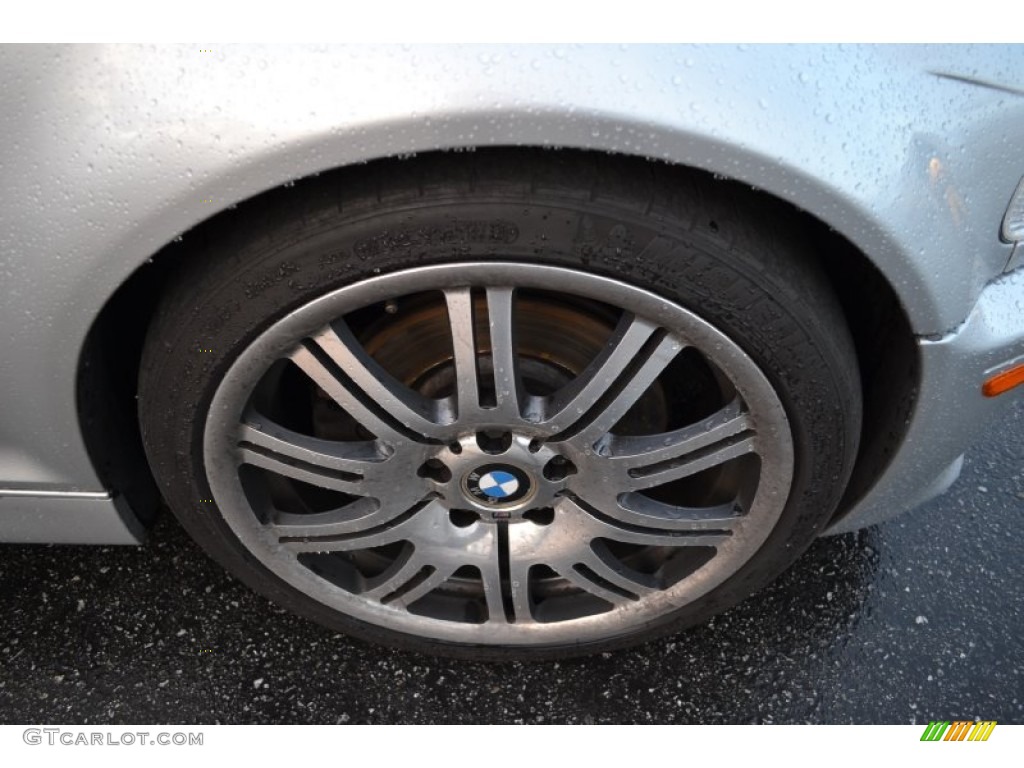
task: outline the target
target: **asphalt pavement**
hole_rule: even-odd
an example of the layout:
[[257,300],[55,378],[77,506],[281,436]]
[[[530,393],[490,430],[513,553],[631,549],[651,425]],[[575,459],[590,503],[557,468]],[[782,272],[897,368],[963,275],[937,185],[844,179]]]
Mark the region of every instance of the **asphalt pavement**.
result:
[[227,576],[194,545],[168,513],[143,548],[0,545],[0,723],[771,723],[922,723],[934,719],[982,719],[1024,724],[1024,586],[1021,543],[1024,538],[1024,401],[968,453],[962,477],[948,494],[897,520],[856,534],[819,540],[794,567],[770,587],[702,627],[637,649],[560,663],[500,664],[441,660],[367,646],[285,613]]

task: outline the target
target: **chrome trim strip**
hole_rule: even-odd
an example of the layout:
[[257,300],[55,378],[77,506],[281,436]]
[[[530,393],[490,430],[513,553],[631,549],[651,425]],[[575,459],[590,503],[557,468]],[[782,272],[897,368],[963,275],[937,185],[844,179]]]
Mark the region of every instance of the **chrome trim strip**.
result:
[[54,498],[77,499],[104,500],[108,500],[112,498],[111,493],[107,492],[70,491],[27,489],[8,489],[0,488],[0,497],[8,496],[23,497]]

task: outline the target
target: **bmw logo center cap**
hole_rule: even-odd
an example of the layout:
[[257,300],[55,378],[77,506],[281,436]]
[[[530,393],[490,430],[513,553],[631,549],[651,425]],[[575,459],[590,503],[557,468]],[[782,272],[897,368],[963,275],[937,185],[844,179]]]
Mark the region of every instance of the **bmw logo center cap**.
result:
[[474,470],[466,477],[466,488],[476,500],[489,505],[504,505],[513,503],[525,497],[530,492],[530,480],[521,470],[514,467],[502,465],[488,465]]

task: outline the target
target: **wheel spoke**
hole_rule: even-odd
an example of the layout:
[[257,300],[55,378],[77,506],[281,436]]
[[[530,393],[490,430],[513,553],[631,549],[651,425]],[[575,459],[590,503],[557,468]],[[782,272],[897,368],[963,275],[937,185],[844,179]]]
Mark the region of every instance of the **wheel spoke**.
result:
[[645,360],[641,363],[622,388],[611,399],[588,425],[576,436],[578,441],[586,445],[592,445],[609,432],[624,416],[684,347],[682,341],[671,335],[666,335],[659,340]]
[[623,485],[623,489],[638,490],[655,487],[699,473],[745,455],[756,452],[755,440],[752,436],[728,439],[707,450],[700,451],[699,455],[678,458],[660,465],[647,467],[642,471],[635,470],[627,473],[630,477]]
[[356,495],[363,493],[364,479],[378,470],[386,459],[374,442],[342,442],[325,440],[297,433],[249,411],[238,431],[238,448],[242,462],[314,485]]
[[288,357],[293,362],[348,414],[357,422],[379,439],[393,445],[399,444],[408,438],[375,409],[368,407],[358,393],[358,389],[350,382],[340,380],[306,345],[299,345]]
[[591,547],[583,551],[577,563],[584,566],[592,573],[605,582],[638,598],[657,591],[658,587],[657,581],[653,577],[628,569],[614,558],[608,551],[603,542],[592,542]]
[[330,469],[319,465],[304,465],[299,461],[288,456],[280,454],[266,453],[256,450],[245,443],[239,443],[239,455],[242,463],[258,467],[292,479],[327,489],[349,494],[362,494],[362,479],[360,475]]
[[397,591],[423,570],[426,564],[417,555],[412,545],[407,545],[407,550],[405,554],[394,561],[383,573],[368,579],[360,595],[369,599],[379,601]]
[[[438,587],[450,577],[454,569],[439,569],[426,562],[411,545],[407,545],[407,552],[393,563],[382,573],[367,580],[365,587],[359,594],[363,597],[395,606],[407,607]],[[390,600],[386,599],[396,593],[400,593]]]
[[756,442],[749,416],[743,412],[741,402],[737,399],[703,421],[663,434],[639,436],[620,436],[607,434],[596,444],[597,460],[608,464],[599,470],[602,474],[613,476],[616,487],[622,490],[638,490],[657,486],[695,474],[752,452],[756,452]]
[[276,537],[293,539],[327,537],[348,534],[368,527],[372,528],[387,523],[390,518],[395,516],[392,510],[383,507],[374,499],[363,497],[336,509],[312,514],[295,514],[278,512],[275,516],[272,528]]
[[530,587],[530,574],[531,564],[527,558],[510,558],[509,579],[509,585],[514,624],[525,624],[534,622],[531,602]]
[[514,310],[514,291],[510,288],[488,288],[486,293],[488,312],[496,405],[492,418],[503,420],[507,423],[515,423],[521,420],[520,407],[522,392],[516,349]]
[[716,445],[739,434],[753,430],[749,415],[743,412],[741,402],[737,399],[699,423],[686,426],[668,433],[640,436],[629,436],[607,435],[596,445],[598,454],[608,459],[617,467],[632,470],[648,467],[681,458]]
[[352,551],[377,547],[402,541],[419,541],[432,526],[436,529],[447,522],[447,510],[434,499],[408,510],[396,514],[392,509],[382,510],[381,516],[355,521],[350,529],[348,521],[324,519],[323,525],[318,525],[313,521],[304,529],[298,527],[294,518],[307,516],[290,516],[284,524],[273,526],[279,536],[282,546],[294,552],[319,552]]
[[496,404],[492,407],[484,407],[481,398],[481,386],[478,362],[480,354],[472,292],[469,288],[454,288],[444,291],[451,331],[455,366],[458,420],[461,425],[483,418],[488,420],[515,423],[521,421],[520,408],[522,393],[516,350],[514,319],[514,289],[498,287],[486,289],[487,318],[490,331],[491,355]]
[[630,517],[629,521],[600,514],[595,510],[587,510],[570,497],[563,497],[557,507],[566,529],[574,529],[581,540],[590,541],[599,537],[637,545],[678,547],[691,546],[717,546],[729,540],[731,535],[730,530],[739,519],[720,517],[698,522],[690,520],[674,521],[682,524],[667,527],[662,520],[639,516],[624,510],[619,513],[622,517]]
[[573,566],[558,573],[561,576],[582,591],[593,595],[615,606],[623,606],[635,601],[636,599],[609,588],[587,576]]
[[615,505],[602,508],[614,522],[632,526],[659,528],[669,531],[691,532],[710,531],[708,532],[731,531],[742,519],[742,510],[736,501],[705,507],[678,506],[658,501],[640,493],[631,492],[618,495]]
[[337,321],[316,335],[314,339],[340,369],[381,409],[411,431],[429,438],[442,439],[449,433],[444,428],[444,424],[451,421],[438,402],[425,397],[412,390],[397,380],[372,358],[344,322]]
[[458,419],[464,422],[470,419],[480,411],[479,382],[477,360],[477,343],[471,290],[467,287],[450,289],[444,291],[452,337],[457,391],[457,407]]
[[479,568],[483,585],[484,595],[488,613],[488,622],[502,623],[506,621],[502,591],[501,577],[496,552],[495,557],[489,562],[481,564]]
[[563,433],[567,431],[590,411],[622,375],[642,350],[645,344],[657,330],[656,325],[628,313],[624,313],[611,337],[597,357],[571,382],[546,400],[539,400],[540,413],[531,414],[541,426],[553,433]]
[[403,592],[389,604],[406,608],[414,603],[443,584],[451,576],[452,571],[435,569],[412,587]]

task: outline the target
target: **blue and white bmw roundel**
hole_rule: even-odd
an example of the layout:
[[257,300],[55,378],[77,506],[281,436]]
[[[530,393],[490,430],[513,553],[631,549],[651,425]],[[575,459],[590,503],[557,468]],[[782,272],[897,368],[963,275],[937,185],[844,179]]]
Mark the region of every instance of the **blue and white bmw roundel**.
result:
[[490,498],[504,499],[515,495],[520,486],[519,480],[511,473],[501,470],[493,470],[482,475],[479,481],[479,489]]
[[517,502],[529,495],[531,488],[530,479],[524,472],[513,466],[492,464],[479,467],[468,474],[465,480],[465,490],[479,502],[483,502],[490,508],[500,508]]

